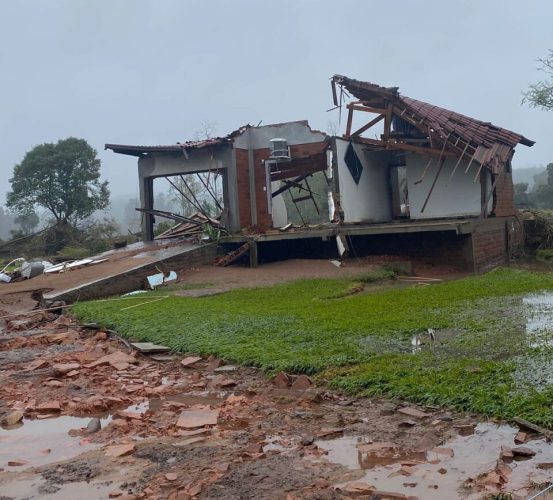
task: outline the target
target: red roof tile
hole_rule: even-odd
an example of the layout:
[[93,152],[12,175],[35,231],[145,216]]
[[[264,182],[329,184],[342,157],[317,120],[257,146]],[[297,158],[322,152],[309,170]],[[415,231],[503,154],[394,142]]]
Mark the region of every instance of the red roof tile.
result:
[[359,100],[374,102],[380,100],[393,103],[393,105],[415,115],[420,124],[420,128],[431,127],[444,138],[453,133],[465,140],[469,141],[475,145],[490,148],[496,143],[507,145],[513,148],[519,143],[528,146],[532,146],[534,142],[517,133],[496,126],[491,123],[478,120],[447,109],[401,95],[398,91],[398,87],[387,88],[367,82],[355,80],[339,75],[334,75],[333,81],[342,86]]

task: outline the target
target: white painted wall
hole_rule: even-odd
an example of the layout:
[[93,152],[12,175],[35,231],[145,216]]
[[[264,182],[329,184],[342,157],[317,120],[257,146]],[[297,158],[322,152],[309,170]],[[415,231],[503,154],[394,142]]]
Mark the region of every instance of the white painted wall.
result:
[[[273,228],[279,228],[284,226],[288,223],[288,219],[287,208],[284,199],[283,194],[280,194],[272,199],[272,210]],[[271,184],[271,192],[275,191],[281,187],[281,181],[273,181]]]
[[381,153],[364,151],[363,146],[354,144],[356,152],[363,166],[363,170],[358,184],[355,183],[345,162],[344,157],[350,142],[336,137],[336,161],[338,172],[340,200],[345,222],[386,222],[392,220],[392,203],[388,180],[388,169],[386,156]]
[[[438,169],[438,162],[437,157],[433,160],[421,183],[415,184],[421,177],[429,158],[425,156],[414,154],[408,154],[406,158],[408,190],[411,219],[423,219],[441,217],[474,216],[480,214],[481,206],[481,187],[479,178],[473,182],[479,166],[475,161],[471,166],[469,171],[464,174],[469,161],[462,161],[457,168],[452,178],[450,176],[459,158],[452,158],[446,160],[424,212],[420,213]],[[487,186],[491,184],[488,178]],[[492,204],[490,199],[489,208]]]

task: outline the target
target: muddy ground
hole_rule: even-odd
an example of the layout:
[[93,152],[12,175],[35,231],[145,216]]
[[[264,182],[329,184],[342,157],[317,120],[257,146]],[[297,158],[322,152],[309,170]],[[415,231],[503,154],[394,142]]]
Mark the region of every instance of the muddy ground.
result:
[[[255,369],[234,366],[218,359],[198,359],[190,355],[142,355],[112,333],[84,327],[58,312],[35,312],[1,319],[0,343],[0,499],[47,498],[74,499],[129,498],[300,499],[375,498],[485,498],[505,491],[513,494],[512,498],[526,498],[552,481],[553,449],[542,437],[517,428],[435,408],[421,408],[399,402],[354,399],[313,385],[308,377],[279,374],[271,381]],[[2,317],[13,311],[13,302],[0,303]],[[19,297],[18,307],[33,305],[32,299]]]

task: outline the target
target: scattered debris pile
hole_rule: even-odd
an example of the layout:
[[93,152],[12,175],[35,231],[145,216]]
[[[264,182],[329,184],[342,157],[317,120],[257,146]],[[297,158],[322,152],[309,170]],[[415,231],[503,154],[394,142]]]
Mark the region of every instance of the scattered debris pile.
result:
[[58,264],[54,264],[49,261],[44,260],[34,261],[27,261],[23,258],[16,258],[7,264],[0,272],[0,282],[8,283],[21,281],[26,279],[30,279],[44,273],[48,274],[61,273],[82,268],[86,266],[96,265],[109,260],[104,258],[98,259],[90,258],[66,261]]
[[[156,210],[152,210],[148,212],[155,212],[155,215],[172,219],[177,222],[176,224],[161,234],[157,235],[155,239],[164,239],[180,237],[202,236],[204,233],[206,225],[210,226],[216,229],[221,229],[220,218],[211,218],[199,212],[197,212],[187,217],[172,213]],[[145,211],[142,209],[135,209],[139,211]]]
[[[105,497],[132,499],[153,498],[285,498],[289,500],[369,496],[376,498],[431,498],[435,491],[444,497],[456,498],[460,486],[475,494],[513,492],[521,496],[535,491],[529,481],[543,482],[553,465],[552,447],[531,429],[475,423],[472,417],[440,410],[364,400],[353,400],[318,388],[308,376],[280,373],[270,382],[258,370],[231,365],[218,358],[189,355],[183,358],[167,351],[166,346],[122,340],[116,334],[93,325],[81,326],[69,317],[60,315],[62,307],[55,311],[31,311],[17,315],[4,310],[0,332],[0,440],[0,490],[4,496],[21,498],[37,495],[30,485],[55,498],[74,497],[74,491],[102,493]],[[479,461],[473,459],[478,450]]]
[[525,209],[520,211],[524,221],[525,241],[526,247],[533,251],[543,249],[553,249],[553,213],[549,211],[542,211]]

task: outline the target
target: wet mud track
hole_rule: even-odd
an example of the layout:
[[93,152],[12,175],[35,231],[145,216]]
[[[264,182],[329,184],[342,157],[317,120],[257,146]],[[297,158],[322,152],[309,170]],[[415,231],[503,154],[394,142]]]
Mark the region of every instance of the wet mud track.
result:
[[100,330],[82,328],[69,317],[46,313],[35,313],[3,322],[0,339],[0,498],[95,499],[99,498],[222,499],[447,498],[481,498],[501,492],[514,492],[513,498],[524,498],[552,479],[553,464],[551,445],[539,437],[502,423],[480,422],[473,416],[385,401],[355,400],[313,385],[307,377],[281,374],[270,381],[257,370],[228,365],[223,360],[176,356],[160,361],[127,348],[124,343]]

